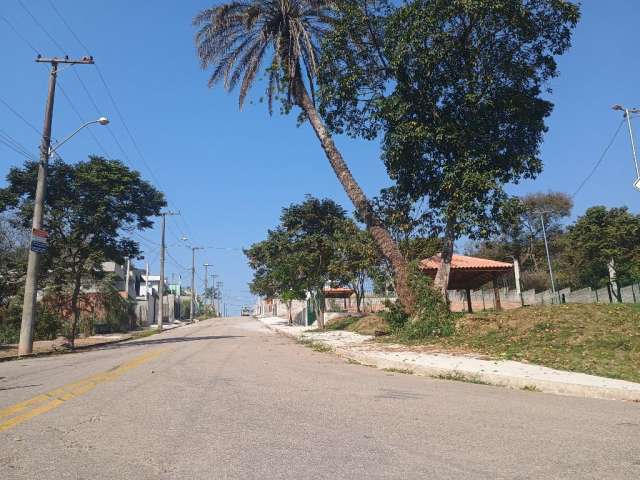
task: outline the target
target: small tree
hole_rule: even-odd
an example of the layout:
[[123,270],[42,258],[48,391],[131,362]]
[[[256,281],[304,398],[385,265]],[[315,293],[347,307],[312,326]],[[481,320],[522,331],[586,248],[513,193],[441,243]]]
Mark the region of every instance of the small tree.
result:
[[[165,204],[163,194],[141,178],[139,173],[131,170],[119,161],[91,155],[88,160],[71,165],[59,160],[50,163],[47,179],[47,199],[45,204],[44,227],[49,233],[49,244],[47,253],[43,256],[44,272],[50,272],[49,277],[53,290],[64,296],[68,296],[72,317],[69,335],[72,345],[76,336],[81,310],[82,284],[86,281],[94,281],[101,276],[103,262],[108,261],[122,262],[124,258],[139,255],[139,245],[126,236],[126,231],[149,228],[153,225],[151,217],[158,215]],[[25,227],[30,227],[33,210],[37,172],[37,163],[28,161],[23,168],[12,168],[7,177],[8,186],[0,191],[0,211],[14,210]]]
[[269,231],[267,239],[252,246],[244,251],[249,260],[249,264],[254,270],[254,278],[250,285],[253,293],[269,297],[280,296],[286,292],[294,292],[298,296],[302,296],[303,292],[310,292],[313,296],[319,328],[324,328],[324,301],[323,290],[326,283],[332,279],[330,269],[335,253],[335,237],[346,218],[344,209],[330,199],[321,200],[308,196],[303,203],[291,205],[283,209],[279,225],[275,230]]
[[357,312],[361,312],[361,307],[365,292],[365,284],[367,280],[371,276],[373,271],[383,258],[370,234],[366,231],[361,229],[351,220],[347,220],[336,232],[335,239],[335,252],[330,268],[331,279],[344,285],[348,285],[355,292]]

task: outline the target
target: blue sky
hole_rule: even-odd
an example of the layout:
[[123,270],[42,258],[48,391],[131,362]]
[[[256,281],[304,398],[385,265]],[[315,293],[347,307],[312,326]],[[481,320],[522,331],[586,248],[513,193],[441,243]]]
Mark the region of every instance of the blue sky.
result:
[[[333,198],[346,207],[350,207],[309,126],[296,127],[295,116],[268,115],[265,105],[257,102],[263,91],[253,91],[254,102],[239,112],[236,94],[207,88],[207,74],[200,70],[194,51],[191,20],[197,11],[213,3],[203,0],[184,2],[133,2],[126,0],[87,2],[55,0],[55,6],[93,55],[143,157],[137,151],[93,66],[74,66],[101,113],[112,120],[110,127],[92,127],[93,134],[111,157],[126,160],[166,193],[171,209],[180,210],[183,216],[169,218],[167,277],[182,275],[183,283],[188,283],[191,254],[178,238],[186,234],[194,245],[213,247],[198,253],[199,285],[203,277],[202,263],[209,262],[223,281],[228,303],[238,305],[252,301],[247,286],[252,274],[240,249],[264,238],[267,229],[276,225],[282,207],[302,199],[306,193]],[[637,23],[640,19],[640,3],[635,0],[585,0],[571,50],[559,60],[560,76],[552,82],[554,109],[542,150],[545,170],[538,179],[510,188],[511,193],[557,190],[572,194],[596,162],[622,118],[609,107],[615,103],[640,107]],[[52,10],[49,0],[22,0],[34,17],[46,28],[53,40],[39,28],[17,0],[2,0],[0,12],[20,33],[21,39],[0,17],[0,43],[3,55],[0,98],[40,130],[47,82],[47,69],[33,61],[35,54],[27,41],[45,56],[60,55],[81,56],[87,53]],[[599,169],[575,198],[575,216],[592,205],[626,206],[638,213],[640,193],[633,190],[634,171],[628,133],[623,128]],[[55,105],[54,136],[63,137],[82,123],[73,108],[86,120],[100,116],[71,68],[60,74],[60,83],[74,107],[59,92]],[[367,194],[374,195],[389,182],[379,155],[378,143],[336,138],[337,143]],[[0,102],[0,128],[32,152],[37,152],[39,136]],[[103,151],[86,130],[59,150],[64,159],[74,162]],[[142,245],[157,271],[158,230],[144,231]],[[0,174],[3,178],[10,166],[22,164],[23,159],[0,143]]]

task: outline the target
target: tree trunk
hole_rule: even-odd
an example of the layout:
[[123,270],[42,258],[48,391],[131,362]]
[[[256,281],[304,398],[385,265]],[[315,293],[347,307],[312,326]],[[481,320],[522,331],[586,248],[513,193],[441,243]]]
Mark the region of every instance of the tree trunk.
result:
[[396,294],[408,314],[414,313],[414,296],[408,284],[408,266],[395,241],[374,214],[372,207],[361,188],[355,180],[347,165],[332,139],[330,134],[325,127],[300,77],[297,78],[296,85],[296,100],[307,116],[323,148],[331,166],[348,196],[383,254],[390,262],[394,271]]
[[77,273],[74,278],[74,287],[71,300],[71,308],[73,316],[71,328],[71,333],[70,337],[71,348],[74,349],[75,347],[75,339],[77,332],[77,328],[80,316],[80,310],[78,304],[81,286],[81,276]]
[[440,263],[434,281],[434,285],[441,293],[444,300],[449,304],[448,292],[452,255],[453,255],[454,241],[455,240],[454,235],[453,221],[449,220],[445,229],[445,236],[442,249]]
[[325,306],[324,308],[325,299],[322,293],[316,292],[315,298],[314,305],[316,312],[316,321],[319,329],[324,330],[325,328],[324,318],[324,314]]
[[287,303],[289,316],[289,326],[291,326],[293,325],[292,312],[291,313],[292,306],[292,302],[290,299]]

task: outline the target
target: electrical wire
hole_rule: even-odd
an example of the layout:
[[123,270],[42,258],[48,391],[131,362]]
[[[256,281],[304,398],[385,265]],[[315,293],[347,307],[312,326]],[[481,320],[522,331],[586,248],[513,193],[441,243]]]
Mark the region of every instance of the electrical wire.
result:
[[623,119],[618,126],[609,142],[599,158],[594,165],[590,172],[580,184],[576,190],[571,196],[572,199],[578,194],[594,174],[603,161],[606,155],[613,144],[619,133],[626,119]]
[[[98,64],[94,64],[97,73],[99,78],[102,83],[114,109],[128,136],[143,164],[146,168],[151,177],[159,188],[164,191],[164,188],[147,161],[136,139],[130,129],[120,109],[101,69]],[[90,49],[80,38],[61,12],[57,9],[52,1],[47,0],[56,15],[78,43],[85,51],[87,55],[91,55]],[[184,225],[191,238],[195,241],[195,237],[190,226],[185,218],[180,215],[180,220]],[[126,155],[122,147],[116,139],[121,151]],[[88,94],[88,89],[84,89]],[[95,100],[93,102],[96,107]]]
[[15,152],[23,156],[32,161],[37,161],[37,155],[33,155],[28,149],[14,138],[4,131],[5,130],[0,129],[0,141]]
[[24,123],[40,136],[42,132],[33,124],[30,122],[22,115],[10,105],[10,104],[0,97],[0,103],[4,104],[6,108]]
[[23,40],[37,55],[41,55],[38,49],[24,36],[21,33],[7,18],[2,15],[0,15],[0,19],[1,17],[9,26],[19,38]]

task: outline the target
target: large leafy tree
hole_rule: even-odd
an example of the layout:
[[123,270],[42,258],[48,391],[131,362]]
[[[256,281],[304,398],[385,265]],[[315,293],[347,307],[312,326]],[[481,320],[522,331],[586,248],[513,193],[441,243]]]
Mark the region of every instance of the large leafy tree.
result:
[[[495,220],[507,198],[503,184],[535,177],[542,169],[539,147],[546,129],[545,120],[552,110],[552,104],[542,96],[546,82],[557,74],[555,58],[569,48],[571,32],[579,17],[578,7],[570,2],[555,0],[412,0],[385,14],[390,7],[382,2],[347,2],[346,14],[338,16],[334,35],[329,36],[323,64],[321,106],[329,125],[334,129],[371,138],[382,131],[385,165],[400,191],[413,201],[426,201],[431,213],[433,231],[444,236],[441,265],[435,283],[446,296],[451,258],[455,240],[461,236],[484,237],[495,228]],[[366,37],[368,42],[354,41],[348,30],[377,33]],[[372,14],[364,7],[379,6]],[[343,68],[346,58],[354,65]]]
[[608,282],[609,272],[608,265],[612,266],[618,279],[624,282],[638,279],[640,275],[640,215],[634,215],[625,207],[609,209],[603,206],[595,206],[588,209],[568,230],[566,241],[565,264],[573,273],[572,280],[573,286],[582,286],[587,285],[597,288]]
[[331,199],[319,199],[308,196],[303,203],[291,205],[283,209],[279,224],[276,229],[269,231],[267,239],[253,245],[245,251],[250,265],[254,270],[254,278],[250,285],[253,293],[269,297],[295,294],[299,297],[302,292],[311,292],[316,299],[318,326],[324,329],[324,305],[323,290],[326,283],[332,280],[331,266],[336,256],[335,242],[337,234],[343,227],[346,217],[344,209]]
[[407,284],[407,265],[396,243],[375,214],[365,194],[353,176],[316,109],[315,94],[315,85],[319,62],[321,37],[326,33],[333,21],[334,13],[330,7],[335,3],[328,0],[253,0],[244,2],[232,2],[204,10],[195,17],[194,24],[199,27],[196,37],[197,52],[203,68],[212,68],[209,86],[222,81],[226,89],[231,90],[238,85],[240,89],[239,102],[241,108],[249,90],[255,82],[259,72],[266,66],[268,104],[271,111],[274,98],[280,93],[285,111],[296,105],[301,109],[303,118],[308,120],[314,130],[331,166],[355,208],[382,252],[393,266],[398,294],[403,305],[410,311],[413,304],[413,296]]
[[[131,170],[120,161],[91,156],[88,160],[71,165],[59,160],[50,163],[47,179],[47,196],[44,215],[44,229],[49,232],[49,248],[45,255],[43,272],[49,272],[49,279],[62,295],[68,295],[72,317],[70,337],[72,342],[76,334],[81,311],[82,286],[84,281],[100,276],[103,262],[110,261],[122,262],[124,258],[135,256],[140,253],[138,244],[126,235],[127,231],[150,228],[153,224],[151,218],[158,215],[165,202],[163,194],[141,178],[139,173]],[[23,168],[12,168],[7,176],[8,186],[0,191],[0,211],[11,210],[16,214],[24,227],[30,227],[33,211],[37,171],[37,163],[28,161]]]

